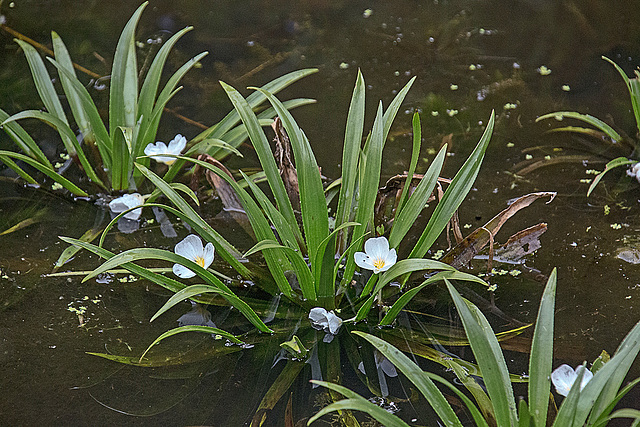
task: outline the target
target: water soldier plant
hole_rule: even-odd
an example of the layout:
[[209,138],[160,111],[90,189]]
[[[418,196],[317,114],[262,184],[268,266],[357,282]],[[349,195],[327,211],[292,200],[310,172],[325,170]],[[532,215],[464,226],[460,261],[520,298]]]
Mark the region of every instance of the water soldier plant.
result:
[[603,56],[602,58],[613,65],[623,79],[629,92],[636,125],[636,131],[635,138],[620,133],[603,121],[591,115],[568,111],[548,113],[537,118],[536,122],[552,118],[561,121],[566,118],[580,121],[594,127],[588,128],[573,126],[567,126],[553,129],[554,132],[574,132],[591,136],[603,140],[609,140],[613,145],[629,146],[631,150],[630,158],[626,157],[618,157],[607,163],[605,169],[596,176],[591,183],[587,193],[588,197],[597,185],[608,172],[615,168],[632,165],[632,168],[627,171],[627,175],[636,178],[640,183],[640,163],[632,158],[640,155],[638,140],[640,136],[640,71],[634,70],[636,77],[630,79],[621,67],[608,58]]
[[[23,153],[0,150],[0,160],[28,183],[35,184],[39,182],[32,172],[25,169],[26,165],[44,174],[76,196],[86,196],[97,193],[130,192],[140,189],[144,178],[134,167],[134,162],[149,166],[151,161],[144,154],[164,163],[173,163],[164,155],[184,154],[188,156],[206,153],[220,160],[232,152],[239,154],[236,149],[246,138],[247,134],[242,126],[236,126],[239,120],[236,114],[231,113],[218,123],[197,136],[188,143],[184,137],[177,135],[169,145],[156,140],[159,125],[166,105],[181,89],[178,85],[183,76],[206,56],[207,52],[200,53],[185,63],[169,77],[160,91],[160,85],[167,58],[173,47],[193,27],[187,27],[179,31],[166,41],[158,51],[146,72],[144,79],[138,80],[143,71],[138,68],[135,33],[140,17],[149,2],[145,2],[137,9],[124,28],[117,44],[110,77],[108,121],[104,122],[99,110],[86,87],[77,76],[67,49],[61,38],[53,31],[52,38],[55,59],[47,58],[57,71],[57,80],[61,82],[64,98],[58,92],[44,62],[34,47],[22,40],[15,39],[26,55],[36,88],[46,110],[27,110],[11,115],[0,109],[0,124]],[[63,175],[67,165],[55,168],[37,143],[17,121],[31,118],[39,119],[56,130],[71,161],[79,167],[87,181],[75,182]],[[274,93],[316,70],[303,70],[288,74],[265,85],[265,89]],[[174,162],[164,176],[166,181],[173,181],[184,162]],[[266,98],[258,94],[248,101],[252,108],[258,107]],[[295,99],[286,104],[290,108],[314,102],[307,99]],[[274,111],[270,109],[262,112],[259,117],[264,120],[273,117]],[[68,102],[66,109],[61,102],[62,97]]]
[[[234,190],[257,241],[244,255],[212,228],[172,186],[144,165],[135,163],[136,167],[174,206],[148,201],[141,206],[158,206],[186,222],[193,232],[215,247],[215,253],[244,278],[272,296],[276,309],[253,298],[240,297],[232,290],[233,282],[222,279],[176,246],[176,252],[151,248],[135,248],[116,255],[102,248],[105,234],[126,211],[119,214],[105,230],[98,246],[67,237],[62,240],[93,252],[108,260],[87,276],[86,280],[120,266],[175,293],[151,320],[188,298],[196,302],[220,304],[220,296],[260,332],[277,333],[286,338],[280,345],[290,361],[265,396],[254,421],[279,400],[301,370],[300,359],[319,366],[315,378],[339,379],[340,375],[340,343],[349,346],[355,369],[364,360],[348,335],[343,340],[341,331],[358,327],[355,323],[366,319],[374,324],[392,325],[402,310],[424,287],[445,279],[470,281],[488,286],[481,278],[459,271],[444,262],[423,258],[445,228],[473,185],[493,131],[494,118],[492,114],[476,147],[443,193],[421,234],[411,247],[402,249],[410,255],[398,261],[396,250],[405,242],[409,231],[423,211],[436,187],[446,155],[446,145],[441,149],[415,187],[411,185],[420,151],[421,135],[419,115],[413,117],[413,151],[407,181],[399,197],[390,227],[385,229],[375,222],[376,200],[380,183],[382,153],[390,127],[413,81],[409,81],[386,110],[379,104],[372,129],[364,140],[365,94],[364,78],[358,73],[346,124],[341,178],[325,188],[318,165],[308,140],[285,106],[267,89],[254,89],[269,100],[279,116],[275,126],[278,143],[293,154],[296,174],[284,173],[278,166],[260,121],[245,98],[230,85],[222,85],[247,131],[273,196],[273,203],[252,178],[240,171],[241,181],[237,182],[214,162],[177,156],[213,173]],[[157,338],[141,356],[127,357],[99,354],[112,360],[143,366],[153,366],[148,351],[164,339],[181,332],[196,331],[222,335],[234,342],[259,343],[263,338],[242,327],[243,335],[222,334],[220,329],[201,325],[184,325],[169,331]],[[171,262],[193,272],[202,283],[189,285],[133,263],[144,260]],[[259,276],[260,264],[250,261],[261,252],[269,275]],[[415,288],[408,276],[416,271],[428,274]],[[281,323],[276,320],[289,318],[293,306],[305,319]],[[438,339],[442,342],[467,343],[445,333]],[[429,358],[440,359],[442,354],[428,349]],[[187,191],[192,202],[197,202],[196,195]],[[364,364],[369,378],[371,364]],[[332,195],[338,196],[337,203],[332,203]]]
[[[529,356],[528,399],[520,398],[517,405],[504,356],[497,338],[484,315],[474,304],[463,298],[446,278],[446,284],[461,319],[479,370],[471,371],[460,364],[460,359],[451,354],[445,363],[474,398],[474,402],[443,377],[423,370],[413,361],[394,346],[374,335],[358,331],[352,333],[369,342],[413,384],[432,407],[444,425],[459,426],[463,424],[447,398],[441,392],[436,383],[455,394],[477,426],[505,426],[540,427],[551,425],[560,427],[601,426],[616,418],[629,418],[634,420],[633,425],[640,425],[640,411],[632,409],[614,409],[620,400],[639,382],[640,377],[622,387],[624,380],[640,349],[640,322],[629,332],[610,359],[605,351],[587,370],[586,363],[575,369],[563,364],[552,372],[556,273],[555,268],[549,278],[541,300]],[[327,413],[349,409],[365,412],[386,427],[408,427],[407,422],[345,387],[330,382],[312,381],[342,395],[346,398],[326,406],[308,421],[308,426]],[[555,403],[550,411],[550,386],[553,382],[558,394],[566,397],[556,411]]]

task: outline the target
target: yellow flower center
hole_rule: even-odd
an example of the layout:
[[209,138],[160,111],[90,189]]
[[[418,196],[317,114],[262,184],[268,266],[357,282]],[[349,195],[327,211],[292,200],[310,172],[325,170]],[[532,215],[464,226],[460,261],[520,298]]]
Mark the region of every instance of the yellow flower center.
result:
[[194,261],[195,263],[204,268],[205,266],[205,261],[203,257],[197,256]]
[[385,265],[385,260],[381,258],[375,258],[373,261],[373,266],[377,269],[382,269]]
[[171,164],[175,163],[176,159],[171,158],[173,159],[169,160],[168,160],[164,162],[164,163],[168,165],[173,165]]

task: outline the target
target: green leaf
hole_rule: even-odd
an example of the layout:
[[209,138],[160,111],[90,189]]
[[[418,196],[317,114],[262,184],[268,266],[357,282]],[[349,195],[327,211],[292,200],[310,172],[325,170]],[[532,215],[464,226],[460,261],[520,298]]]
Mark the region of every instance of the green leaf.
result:
[[191,270],[207,282],[220,290],[220,295],[236,308],[257,328],[261,331],[271,333],[273,331],[265,325],[262,321],[248,304],[234,294],[229,288],[210,272],[194,262],[180,255],[165,250],[154,248],[135,248],[116,255],[97,268],[84,278],[83,282],[104,272],[125,264],[131,263],[135,261],[148,259],[161,260],[183,265]]
[[[106,187],[97,176],[81,148],[73,132],[67,123],[54,115],[46,112],[35,110],[25,110],[6,119],[2,124],[3,126],[8,122],[26,118],[33,118],[38,119],[46,123],[58,131],[61,137],[65,143],[65,147],[70,155],[75,156],[80,162],[85,173],[90,180],[104,188]],[[69,147],[66,143],[70,143]]]
[[[275,96],[261,89],[256,89],[263,92],[278,114],[289,138],[294,156],[299,186],[302,219],[311,267],[315,276],[319,277],[316,273],[322,266],[322,259],[318,260],[316,256],[322,241],[329,235],[328,214],[321,177],[316,159],[306,137],[293,118],[291,114]],[[318,289],[318,297],[329,297],[319,289]],[[331,261],[333,261],[333,249],[331,251]],[[331,269],[324,269],[329,271],[330,276],[332,272]],[[331,292],[331,298],[335,292]]]
[[[234,109],[225,116],[221,121],[202,132],[191,141],[197,143],[207,138],[219,138],[231,143],[231,141],[225,135],[240,122],[240,114]],[[276,93],[302,78],[311,74],[316,73],[319,69],[304,69],[289,73],[274,80],[261,87],[272,93]],[[252,109],[257,107],[266,100],[263,94],[259,92],[254,92],[245,99]],[[168,182],[173,179],[183,165],[184,161],[176,161],[169,169],[163,178]],[[242,142],[243,138],[238,144]]]
[[439,382],[444,385],[448,387],[453,393],[457,395],[460,400],[465,403],[465,404],[477,426],[484,427],[489,427],[485,419],[471,399],[470,399],[455,386],[448,381],[441,377],[432,373],[428,372],[423,373],[433,380]]
[[259,160],[277,204],[279,210],[286,220],[291,224],[296,224],[295,216],[283,182],[273,156],[269,142],[261,128],[256,117],[247,101],[232,87],[222,82],[220,82],[247,129],[250,138]]
[[387,427],[408,427],[410,426],[396,416],[390,413],[381,407],[365,399],[356,393],[340,385],[322,381],[312,380],[311,382],[338,392],[348,398],[331,404],[330,404],[309,419],[307,425],[309,425],[324,415],[332,412],[346,409],[362,411],[370,415],[383,425]]
[[144,357],[150,349],[161,341],[169,337],[179,333],[190,332],[198,332],[219,335],[236,344],[242,344],[243,342],[233,335],[223,330],[214,327],[194,325],[186,325],[169,330],[161,335],[149,345],[140,357],[139,361],[141,364]]
[[[53,85],[52,80],[45,66],[44,62],[34,47],[27,43],[18,39],[14,39],[20,46],[24,52],[28,62],[36,88],[45,107],[49,114],[53,116],[68,127],[68,122],[57,93]],[[60,135],[67,150],[70,155],[75,155],[75,148],[72,142],[76,138],[72,131],[71,136],[61,131]]]
[[582,424],[586,420],[590,410],[592,410],[588,420],[590,424],[599,418],[609,405],[611,401],[615,399],[622,384],[629,370],[636,358],[640,349],[640,322],[638,322],[622,341],[612,358],[601,368],[597,371],[589,382],[582,391],[576,413],[576,419]]
[[[358,191],[357,197],[358,201],[355,213],[355,221],[361,225],[354,227],[352,234],[352,241],[357,240],[366,234],[368,227],[372,227],[372,223],[376,199],[380,178],[381,165],[384,142],[383,129],[384,125],[382,103],[379,103],[377,112],[372,131],[364,152],[360,160]],[[348,283],[351,279],[355,270],[355,263],[353,254],[363,246],[361,242],[357,245],[352,247],[347,255],[344,276],[342,283]]]
[[[61,267],[74,257],[81,248],[77,246],[69,245],[61,254],[56,262],[54,266],[54,270],[55,270]],[[85,232],[79,239],[80,241],[87,242],[91,242],[97,238],[102,232],[102,228],[99,226],[90,229]]]
[[66,47],[61,39],[56,32],[52,32],[52,42],[55,55],[59,64],[67,70],[72,75],[60,74],[60,78],[63,88],[76,123],[80,131],[85,138],[90,141],[94,140],[88,118],[84,111],[81,101],[71,86],[71,80],[77,80],[73,65]]
[[412,121],[412,129],[413,133],[412,144],[412,152],[410,165],[400,199],[398,203],[397,213],[401,212],[408,196],[420,153],[421,141],[421,129],[420,118],[418,112],[415,112]]
[[565,118],[569,118],[579,120],[595,127],[604,133],[615,142],[619,142],[622,138],[616,131],[607,124],[599,119],[588,114],[581,114],[576,112],[566,111],[558,111],[560,112],[549,113],[541,116],[536,119],[536,122],[551,118],[558,120],[562,120]]
[[501,426],[517,425],[517,417],[515,401],[507,367],[499,344],[492,329],[484,316],[476,306],[462,298],[449,281],[445,279],[446,284],[461,318],[474,355],[476,359],[493,406],[497,424]]
[[0,155],[20,160],[39,170],[41,172],[45,174],[68,190],[73,194],[77,196],[88,197],[88,194],[64,177],[46,166],[33,159],[22,154],[16,153],[9,151],[4,151],[0,150]]
[[[356,191],[356,183],[358,162],[363,132],[365,108],[365,82],[360,70],[358,70],[356,81],[351,100],[346,124],[342,158],[342,168],[340,192],[336,214],[336,224],[341,224],[349,221],[352,215],[352,208]],[[343,253],[347,242],[348,231],[344,230],[338,237],[338,252]]]
[[37,144],[25,130],[16,122],[12,122],[4,123],[11,116],[1,109],[0,110],[0,123],[3,123],[1,126],[9,136],[24,153],[37,161],[44,166],[52,170],[53,168],[48,159]]
[[281,257],[287,257],[291,263],[295,272],[298,281],[303,294],[304,299],[311,302],[317,300],[316,289],[314,283],[314,279],[305,260],[299,251],[287,246],[284,246],[273,240],[261,240],[243,255],[247,257],[256,252],[272,250],[282,252]]
[[428,285],[445,279],[452,280],[464,280],[478,283],[489,286],[485,281],[472,274],[460,272],[455,270],[453,271],[446,271],[440,272],[426,280],[419,285],[404,292],[387,312],[384,317],[380,322],[381,326],[386,325],[390,325],[395,319],[401,311],[422,289]]
[[446,399],[432,381],[412,360],[397,349],[385,341],[375,336],[358,331],[351,332],[367,340],[410,380],[427,400],[433,408],[446,426],[463,426]]
[[532,342],[529,364],[528,410],[533,422],[533,426],[542,427],[546,425],[550,388],[550,381],[549,374],[552,370],[555,304],[555,299],[557,276],[557,270],[553,268],[542,296]]
[[438,261],[426,259],[405,259],[400,261],[399,261],[388,270],[382,274],[375,288],[366,302],[362,306],[358,312],[356,319],[358,321],[363,320],[368,313],[378,292],[387,284],[397,277],[416,271],[429,270],[446,270],[455,271],[455,269],[449,265]]
[[[248,193],[243,189],[221,169],[206,162],[195,159],[188,159],[183,157],[183,159],[188,160],[210,170],[223,179],[227,184],[233,188],[238,196],[252,227],[258,241],[265,240],[277,240],[268,222],[260,210],[258,206]],[[284,271],[287,264],[286,257],[281,257],[282,252],[268,252],[264,254],[269,270],[279,289],[284,294],[291,300],[295,301],[297,298],[285,276]]]
[[110,87],[109,118],[109,129],[115,129],[119,127],[134,127],[137,120],[138,74],[136,57],[135,36],[136,27],[142,13],[148,4],[148,0],[138,7],[123,29],[116,48],[111,74]]
[[605,165],[605,170],[597,175],[594,179],[589,188],[587,193],[587,197],[589,197],[591,193],[604,176],[608,172],[617,167],[629,165],[637,163],[637,161],[629,159],[625,157],[619,157],[612,160]]
[[181,88],[176,88],[183,76],[190,70],[203,58],[209,53],[203,52],[188,61],[179,68],[169,79],[157,99],[148,122],[143,121],[141,125],[142,133],[142,137],[137,140],[134,152],[137,156],[141,155],[148,143],[152,143],[156,138],[157,131],[162,113],[166,105],[169,101]]
[[85,86],[76,78],[74,74],[55,60],[47,58],[58,70],[59,76],[66,76],[67,85],[63,86],[67,97],[73,97],[77,99],[89,123],[90,129],[97,145],[105,168],[111,169],[111,159],[112,141],[97,108]]
[[[420,214],[424,209],[428,199],[431,195],[436,184],[446,157],[447,147],[445,144],[434,159],[415,190],[411,196],[401,209],[399,205],[389,238],[389,243],[390,247],[397,248],[413,225]],[[412,181],[409,177],[405,184],[405,191]],[[403,189],[403,196],[405,192]]]
[[[248,177],[244,172],[240,171],[247,185],[253,193],[255,198],[259,203],[270,222],[275,228],[281,242],[285,245],[295,250],[301,250],[297,242],[303,242],[303,238],[298,227],[297,222],[292,224],[288,222],[269,200],[262,190],[256,185],[252,178]],[[302,250],[306,252],[306,245]]]
[[147,124],[151,119],[152,113],[161,77],[168,55],[175,44],[182,36],[194,28],[190,26],[175,33],[170,39],[163,43],[153,60],[149,68],[141,88],[138,103],[138,119],[142,118],[142,123],[141,128],[146,130]]
[[637,127],[640,133],[640,85],[637,77],[632,79],[629,79],[624,71],[614,62],[608,58],[602,55],[602,58],[614,66],[623,79],[627,87],[630,94],[632,107],[636,121]]
[[472,186],[479,171],[482,161],[493,131],[495,120],[495,114],[492,110],[491,116],[488,122],[485,130],[478,144],[467,160],[455,176],[445,192],[442,199],[438,203],[425,229],[408,257],[415,258],[422,258],[435,241],[467,195]]
[[151,171],[142,165],[136,164],[136,166],[144,176],[148,179],[175,205],[178,210],[182,212],[182,216],[188,218],[197,233],[206,240],[212,242],[223,259],[242,276],[248,278],[252,277],[251,271],[238,261],[242,256],[239,251],[228,242],[205,221],[192,208],[171,186]]

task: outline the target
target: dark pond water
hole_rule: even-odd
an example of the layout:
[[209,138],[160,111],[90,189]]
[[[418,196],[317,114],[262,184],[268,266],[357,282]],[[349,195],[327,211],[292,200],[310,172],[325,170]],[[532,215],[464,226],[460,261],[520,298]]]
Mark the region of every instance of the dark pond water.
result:
[[[287,72],[306,67],[318,67],[320,72],[290,87],[282,97],[315,97],[318,102],[294,113],[312,143],[324,176],[339,177],[342,133],[357,68],[366,76],[369,113],[381,98],[386,104],[413,75],[416,81],[392,129],[383,167],[384,179],[408,169],[411,113],[417,109],[423,113],[423,158],[430,159],[446,135],[452,134],[453,148],[444,172],[451,177],[473,148],[492,109],[497,111],[497,126],[475,188],[460,209],[460,222],[471,230],[485,223],[513,198],[535,191],[553,191],[559,194],[550,205],[540,201],[513,217],[496,237],[500,243],[519,230],[543,221],[549,225],[540,249],[526,260],[531,272],[497,277],[496,305],[507,314],[525,323],[534,319],[545,278],[557,266],[559,279],[556,322],[556,364],[592,361],[603,349],[611,352],[640,317],[640,269],[618,255],[640,253],[640,193],[635,182],[621,180],[623,173],[612,173],[588,200],[586,196],[590,169],[602,169],[605,161],[631,152],[575,135],[545,133],[551,123],[535,123],[536,116],[556,110],[577,110],[604,119],[635,138],[636,132],[626,88],[613,68],[600,58],[606,54],[630,74],[640,63],[640,10],[635,1],[457,1],[187,1],[152,1],[142,17],[137,39],[142,42],[141,57],[155,46],[149,42],[190,24],[196,27],[178,45],[170,61],[170,69],[205,49],[211,54],[183,80],[185,88],[169,105],[178,113],[208,126],[225,115],[231,107],[216,81],[223,80],[238,88],[261,84]],[[103,224],[108,214],[89,202],[74,202],[60,195],[22,187],[4,170],[0,187],[0,232],[29,219],[23,228],[0,236],[0,391],[0,425],[247,425],[282,364],[272,366],[282,336],[248,351],[212,349],[210,337],[178,337],[162,346],[167,357],[181,353],[188,364],[162,368],[129,367],[86,354],[86,351],[138,356],[158,335],[172,327],[189,306],[180,306],[151,324],[147,321],[168,298],[167,292],[120,274],[112,282],[81,281],[82,275],[47,277],[65,246],[56,236],[78,237],[95,224]],[[53,29],[63,37],[74,61],[105,77],[121,27],[139,4],[131,1],[17,1],[0,3],[6,25],[46,45]],[[41,108],[23,55],[8,33],[0,30],[0,108],[11,113],[30,108]],[[134,234],[109,233],[106,246],[118,251],[140,246],[173,247],[178,238],[165,238],[150,221]],[[307,373],[293,384],[295,420],[317,411],[317,396],[309,398]],[[200,133],[199,127],[167,114],[158,133],[167,140],[179,132],[190,138]],[[230,222],[214,217],[219,207],[211,202],[207,214],[217,228],[245,250],[249,245]],[[62,270],[85,271],[99,266],[99,259],[82,253]],[[59,148],[54,136],[36,124],[31,129],[55,157]],[[526,353],[510,355],[513,373],[526,371]],[[402,415],[428,424],[423,411],[404,404]],[[268,417],[266,425],[282,425],[283,402]],[[211,308],[215,322],[235,319],[225,308]],[[231,169],[253,162],[249,151],[244,161],[231,160]],[[346,374],[356,390],[366,393],[353,374]],[[521,169],[538,161],[544,164],[525,174]],[[625,404],[640,410],[637,394]],[[107,93],[92,89],[92,95],[105,102]],[[0,148],[11,146],[5,134],[1,134]],[[629,375],[634,378],[640,375],[638,362]],[[72,309],[87,308],[81,320]],[[188,232],[176,222],[181,237]]]

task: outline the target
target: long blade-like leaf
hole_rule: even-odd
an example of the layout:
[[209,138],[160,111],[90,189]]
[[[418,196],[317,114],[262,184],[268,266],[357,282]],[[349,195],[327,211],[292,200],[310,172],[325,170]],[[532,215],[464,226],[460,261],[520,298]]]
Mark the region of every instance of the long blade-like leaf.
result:
[[529,413],[533,420],[533,426],[542,427],[546,425],[550,388],[549,374],[552,368],[553,340],[557,272],[555,268],[549,277],[548,281],[542,296],[532,342],[529,364],[529,376],[528,399]]
[[367,340],[380,352],[415,385],[444,423],[444,425],[451,426],[463,426],[446,399],[428,376],[425,375],[421,368],[417,365],[408,357],[387,342],[375,336],[359,331],[354,331],[353,334],[357,335]]
[[222,82],[221,84],[240,116],[246,128],[262,167],[277,204],[278,208],[287,221],[292,224],[296,223],[294,212],[283,182],[281,178],[267,138],[260,126],[256,117],[247,101],[232,87]]
[[0,155],[20,160],[37,169],[48,176],[52,179],[60,184],[74,195],[86,197],[89,195],[86,192],[58,173],[35,160],[22,154],[16,153],[9,151],[0,151]]
[[142,165],[136,164],[136,166],[146,178],[150,180],[176,207],[196,225],[196,231],[208,241],[212,242],[224,260],[242,276],[248,278],[252,277],[251,271],[238,261],[241,257],[241,253],[228,242],[197,214],[193,208],[167,183],[151,171]]
[[404,421],[377,405],[365,399],[358,394],[340,385],[322,381],[312,380],[311,382],[338,392],[347,397],[346,399],[330,404],[309,419],[307,425],[309,425],[324,415],[331,412],[338,411],[346,409],[362,411],[370,415],[383,425],[387,427],[410,427]]
[[[340,192],[336,214],[336,225],[348,222],[352,214],[352,206],[354,199],[356,187],[357,169],[363,133],[365,106],[365,84],[364,79],[360,70],[358,70],[356,81],[351,100],[346,125],[342,158],[342,171]],[[343,253],[347,243],[348,230],[344,230],[338,237],[338,252]]]
[[[257,89],[263,92],[277,112],[288,135],[294,155],[299,188],[302,220],[313,273],[322,267],[321,260],[317,259],[316,254],[320,247],[320,243],[329,235],[328,214],[320,172],[314,154],[308,141],[290,113],[274,95],[261,89]],[[330,257],[333,259],[333,249]],[[318,295],[323,298],[328,295]],[[332,297],[334,292],[330,292]]]
[[515,401],[507,367],[499,344],[492,329],[484,316],[475,305],[463,299],[451,283],[445,280],[446,284],[461,318],[473,352],[482,373],[484,382],[492,402],[497,423],[500,426],[515,426],[517,422],[517,414]]
[[[398,206],[399,212],[394,220],[393,227],[389,236],[389,245],[393,248],[397,248],[404,238],[424,208],[436,184],[446,156],[447,147],[445,144],[434,159],[415,190],[402,209]],[[413,174],[408,177],[402,194],[404,195],[407,191],[412,179]]]
[[115,129],[119,127],[134,127],[137,119],[138,76],[135,41],[135,31],[142,12],[148,4],[148,0],[138,7],[123,29],[117,45],[114,57],[111,75],[110,86],[109,117],[109,129]]
[[495,114],[492,110],[491,116],[488,122],[485,130],[478,144],[467,160],[455,176],[436,207],[428,223],[409,256],[413,258],[420,258],[424,256],[433,243],[441,233],[472,187],[481,165],[482,161],[493,131],[495,120]]
[[[40,164],[53,170],[53,168],[48,159],[34,140],[17,122],[9,122],[1,126],[5,131],[21,150],[27,155],[38,161]],[[10,115],[0,108],[0,123],[5,122],[10,116]]]

